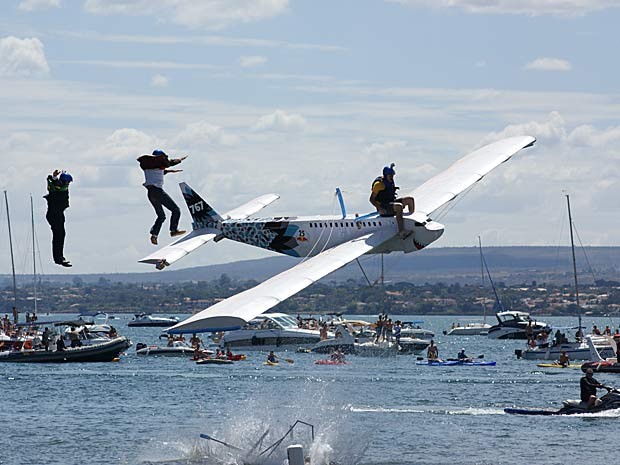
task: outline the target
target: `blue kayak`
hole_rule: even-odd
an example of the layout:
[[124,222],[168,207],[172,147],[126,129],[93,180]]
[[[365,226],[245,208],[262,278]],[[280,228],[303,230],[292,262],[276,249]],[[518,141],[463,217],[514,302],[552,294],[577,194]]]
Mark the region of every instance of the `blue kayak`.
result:
[[475,361],[467,362],[452,360],[446,361],[420,361],[416,362],[416,365],[437,366],[495,366],[497,362],[493,361]]

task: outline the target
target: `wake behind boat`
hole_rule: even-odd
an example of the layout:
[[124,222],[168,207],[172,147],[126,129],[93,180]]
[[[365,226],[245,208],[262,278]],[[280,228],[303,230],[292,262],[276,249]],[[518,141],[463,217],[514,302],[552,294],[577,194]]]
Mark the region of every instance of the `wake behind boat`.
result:
[[541,409],[531,409],[509,408],[505,408],[504,412],[508,414],[529,415],[563,415],[580,414],[597,413],[603,411],[612,410],[620,408],[620,391],[613,389],[600,398],[600,404],[587,409],[587,402],[583,402],[579,400],[567,400],[563,401],[563,406],[559,410]]

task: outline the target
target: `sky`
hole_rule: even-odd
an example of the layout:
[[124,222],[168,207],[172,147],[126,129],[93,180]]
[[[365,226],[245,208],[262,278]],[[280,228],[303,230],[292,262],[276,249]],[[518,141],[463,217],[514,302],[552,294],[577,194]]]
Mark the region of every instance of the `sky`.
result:
[[[29,196],[33,196],[38,264],[43,274],[147,271],[151,268],[136,261],[154,250],[148,234],[155,215],[147,199],[137,157],[161,148],[173,157],[190,155],[179,167],[184,172],[167,175],[165,188],[182,209],[181,228],[192,228],[177,182],[186,181],[217,210],[224,212],[262,194],[274,192],[282,198],[261,212],[263,216],[328,214],[340,212],[333,191],[340,186],[349,212],[370,212],[369,187],[384,165],[395,163],[401,193],[411,190],[477,147],[506,136],[532,134],[538,142],[496,169],[439,219],[447,229],[433,247],[475,246],[479,235],[486,246],[537,245],[568,245],[564,194],[569,193],[578,236],[584,245],[619,246],[620,150],[619,64],[612,45],[619,43],[620,3],[610,0],[202,0],[3,0],[0,4],[0,150],[3,166],[0,189],[7,191],[18,274],[32,270]],[[64,255],[75,265],[70,269],[58,268],[51,260],[51,233],[45,219],[46,176],[55,169],[67,170],[73,177]],[[270,252],[227,241],[206,245],[173,266],[179,268],[271,256]],[[11,273],[4,198],[0,210],[0,273]],[[170,243],[165,223],[159,244]]]

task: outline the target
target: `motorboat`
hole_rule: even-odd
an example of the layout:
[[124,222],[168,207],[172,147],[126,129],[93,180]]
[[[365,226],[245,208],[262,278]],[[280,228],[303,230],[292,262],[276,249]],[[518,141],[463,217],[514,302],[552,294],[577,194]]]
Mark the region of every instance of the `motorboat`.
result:
[[146,313],[139,313],[141,314],[136,314],[132,320],[128,322],[128,327],[169,327],[174,325],[179,322],[179,318],[175,317],[156,317]]
[[[141,355],[156,355],[167,356],[188,355],[192,355],[196,349],[193,348],[184,341],[172,341],[171,345],[162,346],[152,345],[147,345],[139,342],[136,346],[136,354]],[[200,353],[212,355],[214,351],[203,349]]]
[[429,346],[430,342],[431,341],[422,339],[401,337],[398,344],[394,338],[392,341],[370,341],[354,344],[354,354],[362,356],[387,356],[400,354],[401,355],[419,354]]
[[306,347],[310,348],[321,341],[320,331],[300,328],[296,319],[287,314],[281,313],[265,313],[253,319],[240,329],[225,332],[219,341],[220,346],[227,348],[241,348],[245,350],[259,350],[263,351],[278,350],[294,350],[300,347]]
[[561,415],[582,414],[595,413],[603,411],[612,410],[620,408],[620,390],[610,388],[609,392],[600,398],[600,402],[590,408],[587,408],[587,403],[580,400],[567,400],[563,401],[563,405],[559,410],[541,409],[531,409],[509,408],[505,408],[504,412],[509,414],[530,415]]
[[[591,360],[591,353],[589,345],[586,339],[579,341],[569,342],[557,344],[546,344],[542,346],[531,347],[525,350],[515,349],[516,358],[523,358],[527,360],[558,360],[562,352],[565,352],[569,359],[574,360]],[[614,356],[614,350],[612,346],[606,338],[602,336],[590,336],[601,357],[605,358]]]
[[550,327],[545,323],[532,320],[529,313],[518,311],[504,311],[496,313],[498,324],[491,326],[488,330],[487,337],[494,339],[528,339],[527,328],[531,325],[532,335],[534,338],[542,331]]
[[489,324],[481,322],[471,322],[464,324],[456,323],[450,330],[444,331],[444,335],[453,336],[468,336],[487,335],[488,331],[491,327]]
[[424,321],[403,321],[401,328],[401,336],[410,338],[428,340],[433,339],[435,335],[434,332],[428,329],[422,328],[419,325]]
[[80,362],[109,362],[117,359],[121,352],[130,347],[131,343],[127,337],[119,336],[100,343],[85,345],[80,347],[68,348],[61,350],[47,350],[41,349],[10,351],[0,352],[0,362],[31,363],[57,363]]

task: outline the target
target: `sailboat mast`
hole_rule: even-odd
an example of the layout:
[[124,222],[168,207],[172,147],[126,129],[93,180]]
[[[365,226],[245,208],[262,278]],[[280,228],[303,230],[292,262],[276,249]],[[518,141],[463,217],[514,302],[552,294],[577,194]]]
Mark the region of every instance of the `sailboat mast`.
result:
[[36,267],[35,234],[34,211],[32,195],[30,195],[31,217],[32,239],[32,246],[33,268],[33,286],[34,308],[34,314],[37,315],[37,271]]
[[579,292],[577,275],[576,264],[575,249],[574,244],[573,229],[573,225],[570,204],[570,199],[568,194],[566,194],[569,222],[571,245],[573,266],[575,289],[575,301],[577,306],[578,316],[578,321],[579,331],[581,334],[582,322],[581,311],[579,299]]
[[[482,237],[478,236],[479,248],[480,257],[481,269],[481,289],[485,288],[484,287],[484,263],[483,259],[481,242],[481,238]],[[486,323],[486,304],[484,296],[482,297],[483,317],[483,322]]]
[[15,270],[14,257],[12,240],[11,225],[9,209],[8,198],[7,192],[5,189],[4,193],[6,209],[8,226],[8,230],[10,250],[12,269],[13,288],[14,300],[14,307],[17,308],[17,291]]

